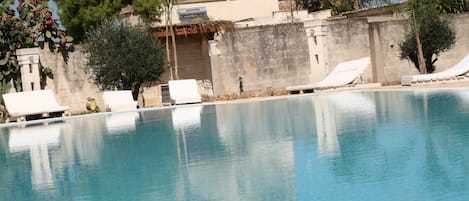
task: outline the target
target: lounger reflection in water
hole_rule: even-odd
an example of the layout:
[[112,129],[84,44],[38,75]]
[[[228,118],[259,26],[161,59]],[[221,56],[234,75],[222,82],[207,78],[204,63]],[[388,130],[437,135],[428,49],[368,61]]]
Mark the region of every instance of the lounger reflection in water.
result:
[[365,69],[369,66],[371,62],[369,57],[365,57],[360,59],[339,63],[335,68],[326,78],[321,81],[317,83],[306,85],[290,86],[285,89],[291,94],[308,92],[312,92],[316,89],[322,89],[335,88],[349,86],[354,86],[361,76]]
[[63,123],[59,124],[52,124],[41,126],[36,126],[21,128],[14,127],[10,128],[9,141],[9,149],[10,153],[14,153],[29,152],[31,163],[31,180],[33,188],[37,190],[52,188],[54,186],[49,155],[49,149],[52,147],[59,147],[60,141],[61,127]]
[[106,124],[107,134],[111,134],[134,133],[136,129],[136,121],[137,121],[139,117],[139,113],[137,112],[124,112],[120,113],[114,113],[107,116],[106,117]]
[[194,106],[187,106],[174,108],[172,112],[172,119],[173,127],[176,129],[182,129],[199,128],[200,126],[200,121],[201,123],[200,117],[203,105],[196,105]]
[[462,78],[464,78],[468,76],[469,68],[469,53],[468,55],[464,57],[461,61],[454,66],[444,71],[436,73],[431,74],[413,75],[408,75],[401,77],[401,85],[409,85],[409,86],[413,84],[429,82],[442,82],[450,80],[456,80]]

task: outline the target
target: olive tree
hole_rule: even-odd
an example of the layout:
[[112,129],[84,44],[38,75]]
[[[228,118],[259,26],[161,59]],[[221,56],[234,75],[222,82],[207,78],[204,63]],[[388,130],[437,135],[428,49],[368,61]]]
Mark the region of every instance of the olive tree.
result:
[[[436,68],[434,64],[437,60],[440,53],[450,49],[454,45],[455,41],[455,32],[451,28],[447,22],[443,20],[438,20],[433,23],[431,28],[421,28],[419,34],[422,50],[424,61],[424,72],[429,73],[434,72]],[[409,59],[420,72],[422,72],[422,70],[419,63],[417,47],[417,41],[415,36],[415,32],[411,31],[406,36],[405,41],[400,44],[401,53],[400,55],[402,59]]]
[[86,33],[85,44],[85,49],[89,55],[89,59],[87,65],[88,71],[94,83],[103,90],[110,90],[114,89],[123,90],[132,90],[134,98],[137,98],[140,87],[144,82],[160,80],[159,79],[164,70],[164,52],[158,40],[146,30],[138,29],[124,23],[115,21],[104,21],[102,24],[92,29]]
[[408,16],[410,26],[410,30],[405,37],[405,41],[400,44],[401,54],[401,59],[408,59],[414,63],[415,67],[419,70],[421,74],[432,73],[435,69],[434,63],[437,61],[437,56],[441,53],[451,48],[455,42],[455,31],[450,27],[445,15],[447,13],[458,9],[449,9],[454,6],[449,5],[447,1],[435,0],[408,0],[404,11]]

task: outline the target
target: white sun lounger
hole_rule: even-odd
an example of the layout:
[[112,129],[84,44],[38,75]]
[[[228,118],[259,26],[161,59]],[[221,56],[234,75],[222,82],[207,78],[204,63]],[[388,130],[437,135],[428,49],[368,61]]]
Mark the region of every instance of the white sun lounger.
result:
[[469,72],[469,54],[468,54],[458,63],[454,66],[444,71],[436,73],[430,74],[414,75],[410,75],[402,76],[401,79],[401,85],[405,85],[409,86],[420,82],[430,82],[434,81],[436,82],[440,81],[444,81],[461,78],[461,77]]
[[371,62],[369,57],[359,59],[340,63],[334,68],[334,69],[326,78],[321,81],[317,83],[306,85],[290,86],[285,89],[290,93],[301,93],[309,91],[313,92],[315,88],[318,89],[335,88],[342,87],[353,84],[361,75]]
[[198,91],[197,83],[195,79],[187,79],[183,80],[173,80],[168,82],[169,88],[169,92],[172,105],[173,104],[181,104],[194,103],[198,103],[202,102],[201,100],[201,96]]
[[138,104],[137,101],[134,101],[131,90],[122,90],[120,91],[105,91],[103,94],[103,98],[105,105],[105,106],[106,111],[114,112],[123,111],[134,110],[136,109]]
[[69,107],[59,105],[55,97],[55,96],[51,90],[37,90],[35,91],[18,92],[14,93],[4,94],[3,97],[5,105],[10,117],[7,121],[26,121],[26,116],[38,115],[42,115],[42,117],[49,117],[51,113],[60,113],[64,116],[69,116],[70,114],[68,111]]

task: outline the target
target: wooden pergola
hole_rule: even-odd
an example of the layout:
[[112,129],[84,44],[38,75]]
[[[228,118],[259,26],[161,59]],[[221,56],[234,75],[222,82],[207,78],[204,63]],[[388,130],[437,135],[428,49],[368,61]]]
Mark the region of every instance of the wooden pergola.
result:
[[[205,20],[203,21],[198,21],[187,23],[182,23],[173,25],[173,28],[175,36],[185,36],[199,34],[205,34],[214,33],[222,31],[229,31],[234,29],[234,23],[230,21],[225,21],[221,20],[215,21]],[[170,31],[166,31],[166,26],[160,26],[152,28],[152,32],[156,37],[161,38],[172,35]]]

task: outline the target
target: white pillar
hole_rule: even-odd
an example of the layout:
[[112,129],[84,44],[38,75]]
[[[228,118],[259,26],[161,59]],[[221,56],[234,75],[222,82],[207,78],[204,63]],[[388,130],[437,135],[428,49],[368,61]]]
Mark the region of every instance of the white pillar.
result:
[[325,20],[312,20],[304,22],[304,26],[306,31],[308,41],[311,70],[310,78],[310,82],[314,83],[320,81],[326,77],[328,73],[329,63],[328,53],[327,34],[327,25]]
[[28,91],[39,90],[41,89],[40,84],[40,77],[39,52],[39,48],[25,48],[23,49],[16,50],[17,57],[21,72],[22,86],[23,91]]

